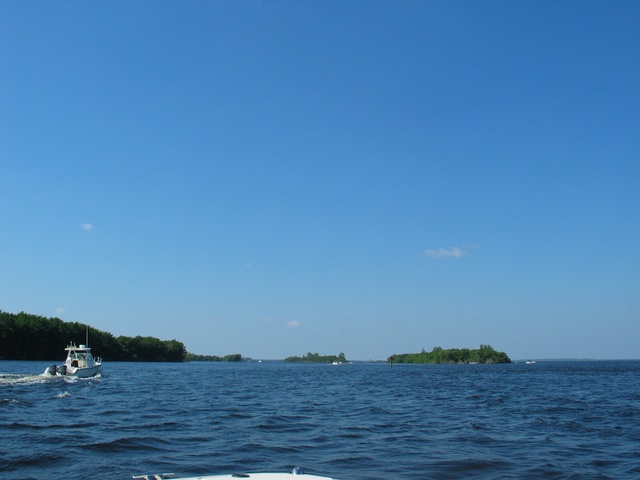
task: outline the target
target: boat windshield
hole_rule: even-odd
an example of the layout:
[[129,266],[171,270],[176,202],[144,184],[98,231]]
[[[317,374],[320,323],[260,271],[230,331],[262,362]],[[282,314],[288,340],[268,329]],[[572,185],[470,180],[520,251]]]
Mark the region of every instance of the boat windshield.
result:
[[70,350],[68,358],[71,362],[71,365],[75,367],[86,367],[88,363],[92,362],[94,360],[90,352],[84,351]]

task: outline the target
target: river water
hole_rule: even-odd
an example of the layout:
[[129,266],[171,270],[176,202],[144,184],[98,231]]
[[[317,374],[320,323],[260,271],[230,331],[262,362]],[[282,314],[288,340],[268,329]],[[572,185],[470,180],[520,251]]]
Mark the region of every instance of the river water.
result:
[[546,362],[499,365],[399,365],[373,364],[317,365],[276,362],[155,364],[151,363],[105,363],[102,378],[76,380],[40,376],[48,363],[0,361],[0,478],[8,480],[43,479],[129,479],[133,474],[174,472],[180,476],[265,471],[289,471],[296,465],[308,472],[345,480],[500,479],[640,479],[640,361]]

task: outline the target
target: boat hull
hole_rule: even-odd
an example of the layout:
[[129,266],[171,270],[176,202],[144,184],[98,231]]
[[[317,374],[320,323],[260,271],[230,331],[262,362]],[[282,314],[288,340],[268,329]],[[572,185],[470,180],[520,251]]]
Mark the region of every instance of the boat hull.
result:
[[294,475],[289,473],[252,473],[248,474],[237,474],[221,475],[203,476],[182,478],[177,480],[237,480],[243,478],[249,478],[255,480],[334,480],[329,477],[325,477],[303,474]]
[[69,376],[69,377],[84,378],[90,378],[101,374],[101,364],[90,367],[84,367],[80,368],[72,367],[67,367],[65,364],[57,366],[55,365],[48,366],[45,370],[44,374],[64,377]]
[[78,378],[88,378],[93,377],[101,373],[101,365],[97,365],[92,367],[76,368],[77,369],[69,368],[67,370],[67,376],[74,376]]

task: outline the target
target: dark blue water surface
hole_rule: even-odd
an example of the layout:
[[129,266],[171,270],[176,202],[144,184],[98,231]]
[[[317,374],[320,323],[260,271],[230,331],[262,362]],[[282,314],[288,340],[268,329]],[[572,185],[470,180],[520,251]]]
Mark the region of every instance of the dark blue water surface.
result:
[[294,466],[302,466],[309,472],[346,480],[385,479],[640,479],[640,362],[540,362],[534,365],[397,365],[375,364],[315,365],[274,362],[157,364],[137,363],[105,363],[103,378],[78,380],[40,377],[46,362],[0,362],[0,479],[127,479],[138,473],[175,472],[180,476],[255,471],[288,471]]

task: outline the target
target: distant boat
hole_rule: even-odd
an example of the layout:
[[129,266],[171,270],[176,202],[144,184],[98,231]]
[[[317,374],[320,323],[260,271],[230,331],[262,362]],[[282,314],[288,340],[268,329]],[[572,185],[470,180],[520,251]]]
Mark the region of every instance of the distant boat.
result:
[[131,478],[141,480],[161,480],[165,479],[188,480],[235,480],[239,478],[244,478],[256,480],[335,480],[329,477],[325,477],[309,474],[305,474],[301,468],[297,467],[290,473],[240,473],[221,475],[217,475],[190,477],[180,477],[179,479],[172,473],[157,474],[135,475]]
[[536,364],[536,361],[526,361],[526,364]]

